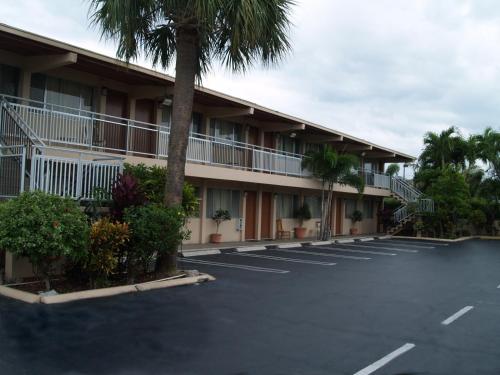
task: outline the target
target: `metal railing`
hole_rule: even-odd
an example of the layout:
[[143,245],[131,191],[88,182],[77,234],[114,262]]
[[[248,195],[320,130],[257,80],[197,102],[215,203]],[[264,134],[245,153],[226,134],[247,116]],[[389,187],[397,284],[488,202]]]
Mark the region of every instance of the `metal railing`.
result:
[[405,180],[399,177],[392,177],[391,182],[391,191],[401,197],[404,201],[409,202],[416,202],[422,194],[422,193],[412,186]]
[[[4,96],[24,121],[29,124],[40,139],[52,146],[75,147],[91,150],[158,158],[168,158],[169,129],[159,125],[92,112],[15,97]],[[296,176],[309,176],[308,172],[304,173],[301,166],[303,155],[295,154],[240,142],[218,138],[203,134],[191,133],[189,140],[187,155],[187,160],[193,162],[233,167],[235,168]]]
[[389,175],[368,170],[359,169],[358,172],[363,178],[366,186],[374,187],[378,188],[389,189],[391,188],[391,178]]
[[23,192],[25,187],[26,147],[22,145],[18,145],[16,146],[0,146],[0,198],[11,198],[16,196]]
[[30,190],[40,190],[51,194],[63,196],[75,199],[86,200],[92,200],[98,188],[110,193],[119,173],[123,172],[123,163],[121,158],[103,159],[96,157],[96,154],[58,149],[56,150],[65,156],[48,155],[46,151],[51,148],[47,147],[34,150],[31,165]]

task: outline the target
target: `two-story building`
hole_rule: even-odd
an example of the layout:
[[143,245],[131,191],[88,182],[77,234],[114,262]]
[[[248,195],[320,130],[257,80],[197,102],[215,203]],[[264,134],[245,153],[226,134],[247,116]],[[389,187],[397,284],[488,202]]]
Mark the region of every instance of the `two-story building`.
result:
[[[122,162],[168,165],[167,149],[171,120],[171,108],[174,78],[164,74],[2,24],[0,28],[0,92],[2,99],[0,122],[0,195],[10,196],[27,189],[39,189],[76,198],[90,198],[94,187],[110,188]],[[331,229],[334,235],[348,234],[351,224],[349,217],[355,209],[361,209],[364,217],[359,227],[361,233],[378,233],[377,214],[383,198],[391,194],[391,178],[383,174],[385,163],[412,161],[414,157],[363,140],[366,134],[349,135],[320,125],[279,112],[251,102],[201,87],[196,87],[186,177],[197,189],[201,203],[199,216],[188,220],[192,235],[188,243],[206,243],[216,228],[211,216],[218,209],[228,209],[233,219],[221,226],[223,241],[237,241],[271,239],[276,238],[276,222],[280,218],[284,228],[291,231],[297,224],[293,217],[294,210],[303,200],[309,204],[314,218],[306,222],[309,237],[314,236],[320,215],[321,183],[301,167],[304,152],[328,143],[339,151],[358,155],[361,161],[360,170],[365,177],[366,187],[361,202],[353,188],[336,185]]]

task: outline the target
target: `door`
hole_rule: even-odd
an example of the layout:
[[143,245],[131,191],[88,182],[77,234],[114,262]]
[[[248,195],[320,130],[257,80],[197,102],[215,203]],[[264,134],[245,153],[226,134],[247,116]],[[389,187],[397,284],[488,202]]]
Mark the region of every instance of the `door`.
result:
[[341,198],[337,198],[336,203],[336,209],[335,228],[335,235],[341,235],[342,225],[341,227],[342,221],[342,200]]
[[264,135],[264,147],[273,149],[275,148],[274,141],[274,133],[270,132],[265,132]]
[[256,191],[247,191],[246,194],[245,227],[245,240],[252,240],[256,239]]
[[135,119],[140,122],[136,123],[132,132],[133,136],[133,140],[131,146],[132,150],[137,152],[139,156],[147,156],[144,154],[149,154],[156,155],[156,132],[154,131],[155,127],[151,125],[143,124],[146,123],[151,124],[155,123],[155,104],[153,100],[147,99],[136,100],[135,115]]
[[[125,151],[127,148],[126,141],[127,135],[127,125],[125,120],[107,118],[107,122],[101,122],[102,132],[101,130],[102,137],[97,138],[99,143],[98,146],[101,146],[110,151],[118,151],[116,150]],[[112,90],[108,90],[106,98],[106,114],[110,116],[124,118],[127,116],[127,105],[128,99],[126,94]]]
[[271,239],[271,205],[272,193],[268,192],[262,192],[262,198],[261,221],[261,239]]

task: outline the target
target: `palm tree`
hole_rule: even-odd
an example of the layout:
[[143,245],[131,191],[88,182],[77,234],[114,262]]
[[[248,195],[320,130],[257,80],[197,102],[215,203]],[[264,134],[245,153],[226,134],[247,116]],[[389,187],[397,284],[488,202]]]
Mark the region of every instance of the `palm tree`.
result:
[[393,177],[393,176],[398,174],[400,170],[400,166],[396,163],[392,163],[387,167],[386,172],[389,176]]
[[355,187],[361,195],[364,190],[364,182],[362,177],[358,173],[355,168],[359,166],[359,161],[356,156],[348,154],[339,154],[331,146],[327,145],[320,150],[307,153],[303,161],[303,168],[312,172],[313,176],[321,180],[322,184],[322,192],[321,227],[320,231],[322,240],[327,240],[330,238],[331,210],[334,184],[346,185]]
[[490,127],[485,129],[484,134],[476,136],[477,142],[477,154],[480,159],[485,163],[489,163],[489,168],[493,175],[496,179],[500,179],[500,132],[494,130]]
[[455,164],[464,168],[466,159],[469,154],[468,146],[468,142],[459,134],[458,129],[452,126],[438,134],[433,132],[426,133],[424,137],[424,149],[419,159],[423,167],[430,167],[443,169],[449,164]]
[[[290,24],[289,15],[293,0],[254,0],[250,1],[218,0],[90,0],[91,22],[100,28],[104,37],[118,42],[117,56],[128,61],[142,55],[152,60],[153,65],[166,68],[172,64],[175,56],[175,65],[176,77],[173,98],[172,123],[168,148],[168,164],[164,204],[169,207],[181,205],[185,172],[186,155],[193,104],[194,90],[196,80],[201,81],[202,75],[210,69],[213,61],[218,61],[233,71],[244,71],[258,61],[270,66],[280,61],[290,49],[288,34]],[[160,258],[157,263],[157,269],[165,271],[169,268],[175,269],[175,255],[166,258]],[[172,249],[171,253],[176,254],[176,249]]]

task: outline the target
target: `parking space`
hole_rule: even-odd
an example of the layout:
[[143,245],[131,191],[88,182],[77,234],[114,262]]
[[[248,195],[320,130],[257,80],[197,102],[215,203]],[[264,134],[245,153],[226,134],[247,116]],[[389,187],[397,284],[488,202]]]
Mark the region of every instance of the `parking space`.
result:
[[0,300],[0,367],[10,370],[4,373],[73,374],[308,374],[314,375],[339,374],[500,374],[500,288],[500,250],[497,241],[470,241],[458,243],[385,239],[381,240],[298,246],[257,251],[228,250],[221,254],[181,258],[180,267],[211,273],[217,278],[216,282],[196,286],[170,289],[56,306],[30,306],[7,300]]

